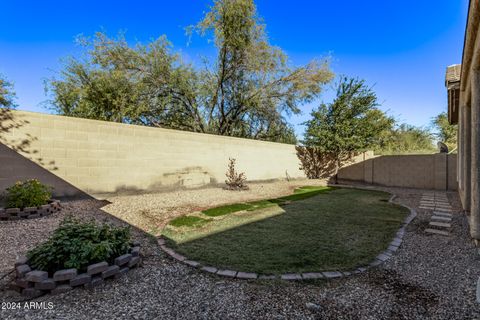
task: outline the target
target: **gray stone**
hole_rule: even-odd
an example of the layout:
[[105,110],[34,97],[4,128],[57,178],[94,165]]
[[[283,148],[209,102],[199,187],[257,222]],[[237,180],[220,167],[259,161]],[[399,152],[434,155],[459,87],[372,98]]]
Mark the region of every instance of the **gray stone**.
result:
[[129,261],[128,266],[130,268],[132,268],[138,265],[140,261],[140,257],[139,256],[135,256]]
[[324,277],[329,279],[333,278],[337,278],[342,277],[342,273],[335,271],[331,272],[323,272],[321,273],[325,276]]
[[305,279],[317,279],[324,278],[323,274],[321,273],[302,273],[302,278]]
[[237,273],[237,271],[229,270],[218,270],[217,273],[217,275],[229,277],[235,277],[235,276]]
[[184,260],[183,262],[188,265],[192,266],[193,267],[197,267],[201,264],[199,262],[191,260]]
[[424,230],[426,231],[424,232],[435,234],[446,236],[449,236],[449,232],[441,230],[434,229],[428,228]]
[[23,278],[27,273],[31,271],[31,267],[26,264],[20,264],[22,265],[17,265],[15,269],[16,271],[16,277],[19,278]]
[[5,211],[6,214],[13,215],[17,215],[20,211],[20,209],[18,208],[7,208]]
[[448,217],[438,216],[434,215],[430,218],[433,220],[448,222],[451,222],[452,219]]
[[391,245],[399,247],[401,245],[402,241],[401,239],[396,238],[389,244]]
[[165,239],[160,237],[160,238],[157,239],[157,243],[162,246],[163,245],[165,245],[166,241],[165,243]]
[[236,278],[243,279],[257,279],[258,277],[259,276],[255,273],[245,272],[238,272],[236,276]]
[[321,310],[321,306],[317,304],[309,302],[307,303],[306,304],[306,308],[312,311],[317,311]]
[[115,265],[111,265],[113,266],[109,266],[106,270],[102,272],[102,278],[105,279],[113,276],[118,273],[120,269],[119,266]]
[[366,271],[368,269],[364,267],[360,267],[355,270],[356,271],[359,273],[362,273]]
[[429,224],[429,225],[439,227],[447,228],[451,228],[451,224],[449,223],[439,222],[431,221]]
[[201,268],[201,270],[211,273],[215,273],[217,272],[217,268],[208,266],[205,266]]
[[114,262],[116,266],[122,266],[128,263],[132,258],[132,254],[125,254],[115,258]]
[[453,215],[449,213],[443,212],[434,211],[433,214],[434,215],[446,217],[451,218],[453,217]]
[[[175,252],[174,252],[170,254],[170,256],[179,261],[183,261],[186,260],[186,257],[183,256]],[[138,256],[139,255],[135,256],[138,257]]]
[[23,278],[20,278],[15,280],[15,285],[21,288],[28,288],[33,287],[34,283],[28,281]]
[[48,279],[48,273],[44,271],[36,270],[35,270],[27,273],[26,272],[25,278],[27,281],[36,282],[40,282],[44,280]]
[[384,262],[383,261],[376,259],[368,265],[371,267],[375,267],[380,265]]
[[25,218],[29,217],[30,213],[31,212],[21,211],[17,214],[18,217]]
[[138,246],[136,246],[132,248],[131,251],[132,256],[139,256],[140,252],[140,247]]
[[102,262],[94,264],[88,266],[87,268],[87,272],[89,275],[93,275],[98,274],[106,270],[108,267],[109,266],[107,262]]
[[64,293],[69,291],[73,289],[72,288],[70,285],[66,284],[62,284],[60,285],[59,285],[54,289],[51,292],[51,294],[55,294],[53,295]]
[[41,217],[39,216],[41,215],[37,213],[35,214],[31,214],[26,217],[29,219],[33,219]]
[[65,269],[61,270],[55,272],[53,276],[53,280],[58,282],[61,281],[65,281],[70,280],[76,277],[77,275],[77,269],[73,268],[69,269]]
[[114,275],[115,280],[116,279],[120,278],[126,274],[129,270],[129,268],[127,267],[125,267],[121,269],[120,268],[119,272]]
[[43,291],[33,288],[27,288],[22,290],[22,295],[29,298],[33,298],[40,297],[42,294],[43,296]]
[[74,287],[77,286],[83,285],[90,282],[91,281],[91,277],[90,275],[86,273],[83,273],[76,276],[76,277],[70,280],[70,286]]
[[394,245],[391,245],[386,249],[389,250],[392,252],[396,252],[394,251],[398,250],[399,247]]
[[104,281],[102,277],[100,276],[96,276],[92,277],[91,281],[85,284],[85,286],[87,289],[91,289],[102,284],[103,284]]
[[42,290],[53,290],[56,286],[56,284],[54,280],[50,278],[37,283],[36,281],[35,285],[35,289]]
[[384,262],[388,260],[391,256],[387,255],[383,253],[381,254],[380,254],[375,258],[377,259]]

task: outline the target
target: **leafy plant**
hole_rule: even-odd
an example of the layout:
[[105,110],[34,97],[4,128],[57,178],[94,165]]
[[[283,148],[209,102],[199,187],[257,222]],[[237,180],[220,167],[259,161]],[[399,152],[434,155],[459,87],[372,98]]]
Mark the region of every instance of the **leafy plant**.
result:
[[58,270],[68,268],[75,268],[81,271],[85,271],[88,265],[104,261],[111,262],[115,258],[128,252],[131,236],[129,227],[114,227],[107,224],[98,224],[93,221],[87,222],[82,222],[77,219],[66,217],[47,241],[28,252],[27,255],[31,267],[37,269],[52,273]]
[[248,186],[244,183],[246,182],[246,178],[245,173],[239,173],[236,171],[235,166],[236,159],[232,158],[229,158],[228,170],[227,170],[226,174],[227,180],[225,180],[227,187],[226,189],[231,190],[248,190]]
[[29,180],[16,182],[14,185],[6,189],[6,206],[11,208],[13,207],[17,208],[34,207],[46,204],[51,197],[51,192],[52,188],[41,183],[36,179],[31,179]]

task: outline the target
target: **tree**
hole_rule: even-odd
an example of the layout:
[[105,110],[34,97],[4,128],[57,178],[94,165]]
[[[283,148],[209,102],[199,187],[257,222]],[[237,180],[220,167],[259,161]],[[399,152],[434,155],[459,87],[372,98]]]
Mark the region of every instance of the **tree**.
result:
[[306,147],[315,148],[318,152],[328,154],[334,164],[335,181],[337,179],[338,170],[357,153],[379,145],[382,133],[386,130],[391,130],[394,123],[393,118],[386,116],[378,107],[377,97],[374,91],[366,85],[365,81],[353,78],[341,77],[337,86],[336,97],[332,103],[323,103],[311,113],[312,118],[306,122],[306,129],[304,143]]
[[15,107],[15,105],[14,101],[16,97],[15,93],[13,89],[13,84],[0,75],[0,107],[9,108]]
[[382,138],[378,146],[374,147],[374,149],[377,153],[386,154],[393,154],[418,153],[433,152],[435,149],[432,143],[432,136],[429,130],[419,127],[417,127],[403,123],[394,127],[390,130],[385,131],[382,135]]
[[451,125],[448,120],[448,116],[446,112],[443,112],[438,115],[432,120],[432,126],[436,131],[435,135],[439,141],[444,143],[448,146],[450,150],[454,149],[457,145],[457,125]]
[[67,115],[201,132],[283,142],[296,142],[292,127],[285,121],[285,115],[299,113],[301,104],[309,102],[318,97],[324,84],[332,79],[327,60],[311,62],[302,67],[293,67],[289,64],[287,55],[280,49],[270,44],[262,21],[258,14],[253,0],[216,0],[200,22],[189,28],[190,32],[213,38],[217,55],[213,62],[206,59],[202,69],[182,62],[180,55],[172,51],[171,44],[163,37],[147,45],[129,46],[123,35],[114,40],[98,32],[92,42],[82,38],[82,44],[88,48],[86,59],[70,59],[58,78],[49,82],[48,87],[53,96],[52,103],[58,113]]

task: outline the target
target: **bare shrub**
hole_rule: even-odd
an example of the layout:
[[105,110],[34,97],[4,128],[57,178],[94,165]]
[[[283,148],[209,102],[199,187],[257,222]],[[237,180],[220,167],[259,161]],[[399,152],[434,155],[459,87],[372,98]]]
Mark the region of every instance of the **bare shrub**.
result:
[[229,158],[229,162],[228,167],[226,174],[227,180],[226,178],[225,182],[227,186],[226,189],[231,190],[247,190],[248,186],[245,184],[246,180],[246,177],[244,172],[239,173],[236,171],[235,166],[236,159],[232,158]]

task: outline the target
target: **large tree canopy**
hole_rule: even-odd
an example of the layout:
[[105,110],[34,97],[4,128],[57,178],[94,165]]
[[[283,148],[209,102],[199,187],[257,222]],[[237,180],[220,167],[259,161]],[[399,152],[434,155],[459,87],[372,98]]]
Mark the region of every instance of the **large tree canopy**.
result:
[[366,85],[364,80],[343,77],[339,80],[334,101],[328,104],[322,103],[319,108],[312,112],[312,118],[306,122],[306,129],[304,143],[307,147],[315,148],[317,152],[325,154],[334,162],[335,175],[344,162],[349,161],[357,152],[364,151],[379,145],[382,135],[386,130],[391,130],[394,123],[394,119],[385,115],[378,107],[377,97],[374,91]]
[[82,44],[87,48],[85,59],[69,59],[59,76],[48,83],[48,88],[51,92],[54,109],[60,114],[113,121],[148,125],[200,132],[286,142],[295,142],[295,136],[291,127],[285,120],[284,115],[300,112],[299,106],[316,98],[320,94],[322,86],[333,78],[326,61],[313,61],[302,67],[292,67],[288,62],[288,58],[282,50],[270,44],[265,31],[265,26],[259,17],[253,0],[217,0],[199,23],[189,30],[214,39],[217,55],[212,61],[205,59],[204,66],[200,68],[183,62],[180,55],[174,52],[170,43],[163,37],[146,45],[130,46],[122,35],[113,40],[102,33],[97,33],[93,40],[82,39]]
[[397,125],[390,130],[387,130],[381,134],[381,138],[378,145],[373,147],[376,153],[385,154],[398,154],[421,153],[431,153],[435,151],[435,148],[432,142],[432,133],[427,129],[417,127],[403,123],[404,124]]

